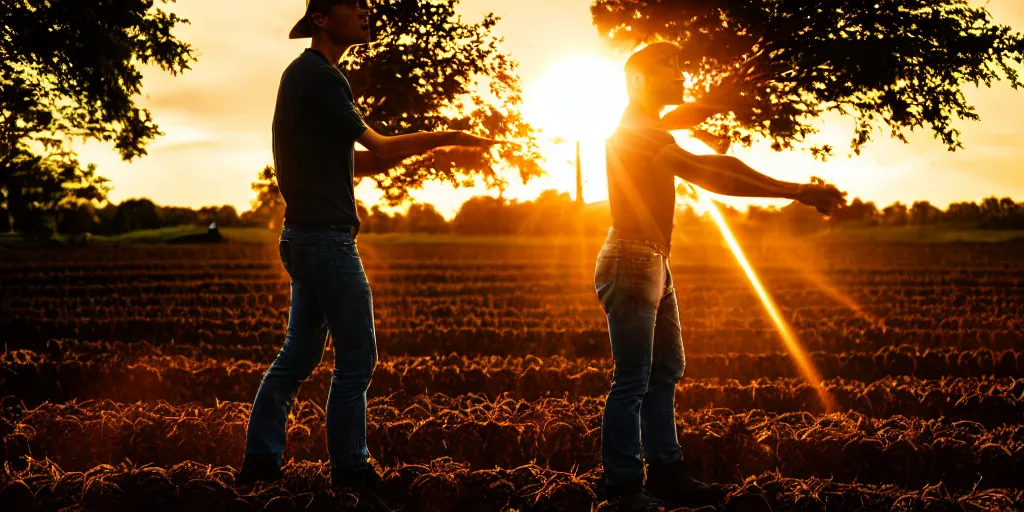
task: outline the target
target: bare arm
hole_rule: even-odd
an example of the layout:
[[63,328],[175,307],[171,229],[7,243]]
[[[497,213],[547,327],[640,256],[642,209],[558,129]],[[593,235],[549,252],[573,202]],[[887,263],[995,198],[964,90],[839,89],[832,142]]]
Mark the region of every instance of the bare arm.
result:
[[370,127],[356,140],[370,151],[357,151],[355,162],[355,177],[365,177],[384,172],[410,157],[423,154],[443,146],[456,146],[486,148],[495,145],[496,141],[479,137],[461,131],[422,132],[392,136],[385,136],[376,132]]
[[337,75],[337,71],[323,69],[311,83],[311,93],[317,97],[326,98],[318,112],[337,127],[347,147],[354,138],[370,151],[364,152],[356,152],[354,165],[355,169],[355,177],[365,177],[384,172],[409,157],[426,153],[441,146],[458,146],[486,148],[496,145],[496,141],[474,136],[464,132],[448,131],[429,133],[424,132],[393,136],[384,136],[367,126],[354,106],[344,79]]
[[800,184],[776,180],[758,172],[736,158],[722,155],[695,155],[686,151],[677,145],[672,145],[665,148],[656,158],[654,164],[671,172],[676,176],[709,191],[720,194],[733,196],[798,199],[801,188]]
[[662,117],[663,126],[668,130],[689,130],[703,123],[708,119],[717,115],[741,110],[749,107],[750,98],[741,96],[737,91],[737,84],[720,85],[705,97],[694,101],[682,104]]
[[392,136],[385,136],[375,132],[372,128],[368,128],[357,140],[361,144],[368,149],[370,153],[382,159],[406,158],[412,156],[425,153],[438,147],[455,144],[457,132],[450,131],[440,132],[422,132]]
[[379,157],[369,151],[356,151],[354,163],[354,177],[359,178],[372,176],[378,174],[384,173],[402,162],[405,158],[395,158],[387,159]]
[[703,123],[709,118],[720,113],[720,109],[714,106],[711,106],[701,101],[695,101],[682,104],[662,117],[663,124],[667,130],[688,130]]
[[423,154],[442,146],[457,146],[483,148],[488,148],[499,143],[493,140],[479,137],[461,131],[422,132],[391,136],[385,136],[376,132],[370,127],[356,140],[378,157],[385,160],[402,159],[417,155]]

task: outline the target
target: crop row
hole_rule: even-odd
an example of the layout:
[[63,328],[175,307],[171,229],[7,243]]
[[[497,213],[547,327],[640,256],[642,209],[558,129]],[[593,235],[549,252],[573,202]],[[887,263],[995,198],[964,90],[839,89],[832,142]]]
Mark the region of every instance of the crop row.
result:
[[[123,317],[129,311],[143,311],[153,308],[190,307],[204,312],[225,310],[246,311],[268,307],[279,310],[288,306],[289,289],[283,284],[278,290],[266,293],[155,293],[142,295],[100,294],[89,296],[35,297],[11,296],[6,301],[10,311],[46,310],[63,315],[92,311],[120,310]],[[599,311],[593,288],[589,287],[564,287],[551,293],[527,296],[519,294],[455,294],[444,296],[424,296],[402,293],[375,293],[375,307],[385,310],[399,310],[404,314],[453,314],[461,308],[481,310],[498,309],[535,310],[530,313],[548,316],[569,313]],[[896,295],[892,287],[868,290],[860,289],[846,293],[850,302],[869,315],[880,319],[900,316],[941,317],[983,316],[1020,316],[1024,311],[1020,296],[1000,296],[987,290],[965,290],[961,288],[950,294],[937,294],[933,288],[919,296]],[[688,320],[714,316],[724,310],[734,311],[753,303],[749,290],[726,291],[718,288],[678,290],[677,297],[681,310],[686,311]],[[801,309],[843,318],[862,314],[823,291],[811,288],[784,290],[772,289],[773,299],[787,310]]]
[[[81,507],[113,511],[144,510],[155,512],[244,510],[333,512],[352,510],[356,504],[353,494],[330,490],[327,464],[306,462],[287,464],[284,478],[279,484],[241,489],[233,487],[232,469],[191,461],[167,467],[151,466],[142,467],[128,462],[94,467],[86,472],[68,472],[51,461],[32,460],[25,469],[11,473],[0,472],[0,498],[15,510],[56,510]],[[599,502],[594,490],[600,477],[596,472],[580,474],[560,472],[528,464],[514,468],[477,469],[448,459],[438,459],[427,464],[395,466],[383,474],[384,495],[391,505],[424,512],[519,510],[529,512],[590,512]],[[967,490],[953,493],[939,485],[906,490],[892,485],[879,486],[840,483],[825,479],[791,479],[768,472],[732,488],[729,500],[748,495],[763,495],[776,510],[798,510],[804,512],[841,512],[855,510],[1010,510],[1024,508],[1024,493],[1018,489]]]
[[[680,443],[694,474],[708,480],[733,483],[767,471],[779,471],[783,476],[918,487],[941,482],[950,489],[1024,487],[1024,427],[1015,424],[988,430],[974,422],[897,417],[879,420],[855,413],[816,416],[806,413],[779,415],[756,410],[738,414],[722,409],[682,412],[676,420]],[[529,463],[567,472],[575,467],[588,471],[599,466],[602,399],[567,401],[562,399],[520,400],[505,397],[493,400],[475,394],[457,397],[420,395],[403,403],[381,399],[370,403],[367,440],[372,454],[384,465],[427,463],[442,456],[477,467],[513,467]],[[193,404],[140,403],[126,404],[107,400],[44,405],[26,411],[8,407],[2,419],[6,460],[16,465],[24,463],[25,457],[48,458],[68,469],[85,470],[99,464],[115,464],[125,461],[170,465],[193,460],[220,465],[237,464],[244,450],[249,403],[225,402],[206,408]],[[319,460],[326,457],[324,411],[318,404],[300,401],[292,410],[286,459]]]
[[[175,367],[143,363],[94,367],[71,363],[57,376],[44,365],[9,366],[4,370],[0,390],[30,404],[94,398],[109,398],[123,401],[146,400],[167,400],[174,403],[195,402],[211,405],[224,400],[247,402],[254,398],[264,366],[246,362],[190,368],[187,362]],[[830,379],[822,383],[836,411],[853,411],[881,418],[896,416],[931,418],[945,417],[993,426],[1024,421],[1024,379],[1004,378],[946,378],[938,380],[924,380],[911,377],[886,377],[871,382]],[[491,371],[485,366],[462,368],[456,365],[439,366],[422,361],[386,361],[379,365],[369,391],[370,396],[414,397],[422,393],[478,393],[494,398],[508,393],[519,398],[564,397],[571,399],[605,396],[609,386],[608,369],[563,367],[508,369]],[[719,407],[739,411],[760,409],[778,413],[806,411],[818,413],[826,411],[818,390],[801,379],[758,379],[747,382],[713,379],[684,379],[677,388],[676,404],[680,411]],[[302,398],[324,403],[329,389],[330,367],[319,366],[299,393]]]
[[[587,294],[537,297],[531,298],[492,295],[433,297],[412,301],[407,298],[397,302],[385,296],[375,299],[375,313],[387,327],[406,327],[433,321],[444,322],[452,327],[475,325],[499,326],[503,323],[534,327],[555,322],[567,327],[600,325],[605,318],[591,289]],[[23,318],[65,321],[86,318],[121,320],[136,318],[158,319],[167,317],[186,316],[207,321],[237,320],[257,323],[262,318],[269,317],[283,320],[287,318],[288,297],[286,293],[244,295],[213,295],[203,300],[204,293],[194,296],[176,295],[172,301],[156,295],[140,300],[120,296],[102,299],[107,304],[97,304],[93,298],[12,300],[8,309],[11,315]],[[791,302],[779,302],[788,320],[798,329],[861,327],[882,321],[891,328],[944,329],[952,328],[991,329],[1024,327],[1020,318],[1024,310],[1021,299],[1000,305],[985,303],[954,305],[950,303],[927,306],[916,304],[858,304],[856,311],[819,294],[810,294],[799,307]],[[704,294],[694,297],[680,291],[680,314],[695,328],[725,327],[758,328],[770,325],[771,321],[756,301],[743,304]]]
[[[124,400],[210,401],[210,396],[228,400],[244,400],[252,396],[274,352],[239,346],[239,354],[255,356],[256,360],[227,359],[231,351],[206,351],[219,357],[193,357],[182,355],[162,355],[159,347],[140,348],[133,353],[130,344],[97,344],[86,346],[114,346],[106,352],[75,352],[58,345],[49,352],[15,351],[0,355],[0,394],[13,395],[30,403],[76,399],[109,398]],[[499,356],[472,357],[452,355],[440,357],[389,356],[381,359],[375,371],[374,385],[385,393],[397,390],[431,391],[452,394],[482,392],[492,396],[507,392],[530,398],[546,395],[602,395],[610,385],[612,362],[608,359],[578,359]],[[928,381],[955,378],[1024,377],[1024,351],[958,350],[954,349],[918,351],[906,346],[886,348],[874,353],[812,353],[811,359],[821,376],[868,383],[889,377],[911,376]],[[688,358],[685,383],[693,383],[705,379],[734,379],[742,382],[800,377],[789,354],[700,354]],[[325,394],[334,355],[330,349],[306,386],[308,393]]]
[[[172,317],[107,319],[85,318],[62,320],[20,315],[0,318],[0,341],[9,349],[36,349],[49,340],[71,338],[92,341],[122,341],[135,342],[236,345],[280,345],[287,322],[278,313],[254,318],[215,320],[177,316]],[[386,354],[425,355],[456,353],[471,355],[563,355],[571,357],[608,357],[609,353],[607,326],[596,322],[583,326],[566,318],[563,326],[558,324],[533,327],[515,326],[480,326],[452,327],[446,319],[426,320],[419,325],[390,328],[378,323],[376,331],[379,351]],[[924,348],[955,347],[965,349],[986,348],[1000,350],[1021,348],[1024,337],[1024,330],[1008,327],[989,330],[958,328],[941,329],[887,328],[883,326],[853,325],[831,326],[823,322],[813,329],[796,331],[802,346],[808,351],[859,352],[874,351],[886,346],[906,344]],[[688,354],[745,352],[752,353],[776,352],[784,348],[776,328],[770,327],[753,328],[728,325],[716,328],[693,328],[683,321],[682,335]]]
[[[847,378],[862,376],[877,378],[888,375],[912,375],[923,378],[962,377],[991,375],[1008,377],[1017,376],[1024,368],[1021,349],[994,350],[990,349],[926,348],[903,344],[884,346],[872,352],[814,352],[808,353],[818,369],[828,375]],[[107,358],[123,359],[125,363],[137,362],[141,358],[157,359],[167,356],[180,356],[191,359],[245,360],[267,364],[277,356],[279,344],[254,345],[188,344],[154,344],[146,342],[86,341],[71,339],[53,339],[40,344],[33,350],[11,350],[0,354],[0,362],[84,361]],[[746,376],[775,377],[796,376],[796,368],[781,361],[790,359],[785,353],[728,353],[692,354],[688,353],[688,376],[738,378]],[[529,356],[470,356],[450,354],[411,359],[430,364],[496,368],[521,365],[533,367],[564,366],[564,362],[585,366],[609,367],[609,359],[565,359],[558,356],[547,357]],[[328,361],[333,358],[333,347],[328,343],[324,358]],[[757,373],[745,368],[758,367]],[[389,356],[397,360],[404,356]]]
[[[539,260],[479,262],[411,262],[407,264],[366,265],[367,273],[376,281],[387,284],[408,278],[418,283],[454,283],[484,280],[499,282],[520,282],[535,281],[578,282],[591,276],[594,257],[588,260],[559,262]],[[78,271],[62,268],[41,272],[25,269],[10,269],[8,277],[11,286],[32,287],[43,285],[85,286],[108,283],[240,280],[283,280],[288,276],[280,265],[260,265],[242,269],[195,262],[181,267],[159,268],[140,266],[119,266],[102,269],[85,269]],[[859,269],[831,269],[826,272],[832,281],[842,285],[881,286],[938,286],[942,287],[981,286],[997,288],[1019,288],[1023,271],[1019,269],[975,270],[915,268],[888,271],[863,268]],[[733,265],[702,265],[686,262],[673,268],[673,273],[682,284],[720,282],[727,287],[742,285],[746,277]],[[800,282],[810,271],[795,267],[769,266],[759,268],[762,279],[771,282]]]
[[[280,270],[238,275],[229,272],[208,271],[200,275],[178,272],[161,275],[100,276],[26,279],[19,276],[1,276],[7,296],[51,298],[110,296],[113,292],[123,296],[184,293],[257,293],[267,286],[279,291],[287,288],[287,275]],[[534,296],[560,291],[575,294],[592,292],[593,269],[578,268],[570,272],[548,272],[527,268],[518,273],[464,272],[453,263],[446,270],[428,271],[391,271],[384,273],[367,270],[369,281],[376,290],[413,294],[418,297],[438,295],[442,292],[458,294],[478,294],[489,284],[498,295],[514,293],[517,288]],[[820,276],[824,283],[869,301],[920,300],[927,304],[939,303],[958,294],[968,297],[1018,298],[1024,295],[1023,272],[1010,272],[981,277],[959,277],[941,270],[934,270],[922,276],[911,279],[898,276],[882,277],[866,272],[849,275],[830,271]],[[682,295],[701,294],[712,296],[722,295],[731,300],[756,300],[745,277],[735,271],[715,272],[708,268],[696,267],[672,271]],[[800,301],[818,288],[812,276],[793,270],[760,271],[765,286],[785,299]]]

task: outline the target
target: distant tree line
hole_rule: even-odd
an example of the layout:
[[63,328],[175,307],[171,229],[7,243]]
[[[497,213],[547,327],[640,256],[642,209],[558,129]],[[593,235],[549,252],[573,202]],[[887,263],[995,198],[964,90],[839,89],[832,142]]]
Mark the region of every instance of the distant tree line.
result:
[[[872,202],[864,202],[860,198],[856,198],[825,221],[831,225],[846,224],[866,227],[885,226],[895,227],[913,225],[944,225],[960,228],[1003,230],[1015,230],[1024,229],[1024,203],[1018,203],[1010,198],[989,197],[979,202],[961,202],[953,203],[943,210],[927,201],[916,201],[909,205],[897,202],[880,209]],[[757,220],[758,215],[771,216],[770,212],[752,210],[747,214]]]
[[[532,201],[520,201],[488,196],[477,196],[466,201],[451,220],[446,219],[431,203],[413,203],[403,212],[388,212],[377,206],[358,205],[363,233],[418,233],[478,236],[603,234],[612,222],[607,203],[590,204],[580,208],[567,193],[548,190]],[[856,198],[829,218],[823,217],[813,209],[795,203],[782,208],[751,206],[744,212],[719,204],[719,209],[730,223],[740,230],[767,230],[798,234],[812,233],[837,226],[870,227],[886,226],[891,227],[931,225],[970,229],[1024,230],[1024,203],[1018,203],[1009,198],[990,197],[980,202],[954,202],[943,211],[926,201],[913,202],[910,206],[897,202],[880,209],[873,203]],[[130,199],[117,204],[110,203],[98,208],[92,201],[59,207],[55,219],[57,232],[72,235],[84,234],[113,235],[140,230],[186,225],[205,226],[214,221],[218,227],[253,227],[280,229],[283,212],[283,201],[255,201],[252,209],[241,214],[231,205],[196,208],[160,206],[147,199]],[[712,226],[710,218],[683,205],[677,212],[676,225],[686,227]]]
[[[719,204],[722,214],[741,230],[754,231],[774,231],[797,234],[806,234],[841,226],[869,228],[878,227],[931,226],[961,229],[1008,230],[1024,230],[1024,203],[1018,203],[1009,198],[989,197],[980,202],[961,202],[950,204],[944,211],[927,201],[916,201],[908,206],[900,201],[879,209],[874,203],[855,198],[829,217],[823,217],[812,208],[795,203],[782,208],[750,206],[744,213]],[[677,214],[677,224],[710,223],[706,216],[699,216],[685,208]]]
[[239,215],[235,207],[229,205],[204,207],[195,209],[186,207],[160,206],[146,198],[126,200],[118,204],[108,203],[100,208],[90,202],[85,202],[59,207],[54,218],[56,231],[62,234],[78,235],[88,233],[100,235],[115,235],[134,231],[177,226],[205,226],[214,221],[218,227],[255,227],[259,225],[252,220],[250,212]]
[[[431,204],[413,203],[403,212],[389,212],[377,206],[358,205],[362,233],[416,233],[474,235],[535,235],[546,236],[579,234],[602,235],[612,223],[607,202],[580,206],[567,194],[548,189],[531,201],[509,200],[501,197],[479,196],[468,199],[449,221]],[[1009,198],[988,197],[980,202],[954,202],[943,210],[923,200],[908,205],[897,202],[883,208],[856,198],[826,219],[811,208],[794,203],[782,208],[749,207],[745,213],[719,204],[724,216],[740,231],[775,231],[800,234],[814,232],[841,225],[858,227],[928,225],[943,225],[957,228],[1015,230],[1024,228],[1024,205]],[[148,199],[130,199],[117,204],[98,205],[96,200],[54,204],[55,212],[36,224],[36,233],[40,237],[56,232],[73,235],[86,233],[112,235],[140,230],[185,225],[206,226],[213,221],[219,227],[258,227],[280,230],[285,206],[278,188],[274,168],[267,165],[250,187],[256,194],[249,211],[239,214],[233,206],[210,206],[196,209],[184,207],[158,206]],[[712,228],[709,217],[684,206],[677,211],[677,226]],[[17,219],[0,208],[0,231],[27,231],[11,219]]]
[[508,200],[500,197],[480,196],[471,198],[462,205],[452,220],[448,222],[431,204],[412,204],[406,213],[389,214],[376,207],[367,212],[361,211],[362,231],[374,233],[448,233],[471,236],[502,235],[569,235],[583,230],[593,232],[605,231],[610,222],[610,215],[605,208],[597,207],[580,210],[568,193],[549,190],[541,193],[539,197],[531,201]]

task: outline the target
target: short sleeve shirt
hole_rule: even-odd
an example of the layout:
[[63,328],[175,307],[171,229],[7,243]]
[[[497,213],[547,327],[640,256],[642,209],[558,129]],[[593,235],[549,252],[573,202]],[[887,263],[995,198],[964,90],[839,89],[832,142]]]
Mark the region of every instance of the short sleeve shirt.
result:
[[355,106],[351,86],[343,73],[317,50],[307,49],[287,67],[281,78],[273,122],[273,151],[279,186],[286,204],[285,221],[359,226],[354,193],[354,143],[368,129]]

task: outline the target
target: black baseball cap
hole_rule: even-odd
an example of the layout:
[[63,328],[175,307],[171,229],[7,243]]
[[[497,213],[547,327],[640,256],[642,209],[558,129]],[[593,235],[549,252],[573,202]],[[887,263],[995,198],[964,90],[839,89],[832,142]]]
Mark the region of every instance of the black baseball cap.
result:
[[312,26],[310,22],[310,15],[314,13],[325,13],[332,7],[336,5],[344,5],[359,6],[365,9],[369,9],[368,0],[306,0],[306,9],[304,15],[291,30],[289,34],[289,39],[300,39],[312,37],[313,33]]

